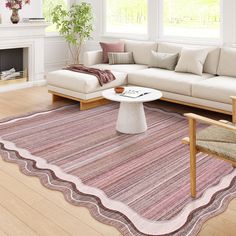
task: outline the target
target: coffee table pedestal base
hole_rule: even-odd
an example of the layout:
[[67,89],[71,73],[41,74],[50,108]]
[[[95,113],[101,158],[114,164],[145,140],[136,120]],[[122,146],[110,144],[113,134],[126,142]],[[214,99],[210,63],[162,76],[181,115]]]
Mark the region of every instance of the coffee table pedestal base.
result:
[[118,117],[116,126],[116,130],[122,133],[131,134],[136,134],[144,132],[147,130],[147,126],[145,114],[142,101],[139,103],[135,103],[121,102],[120,105]]

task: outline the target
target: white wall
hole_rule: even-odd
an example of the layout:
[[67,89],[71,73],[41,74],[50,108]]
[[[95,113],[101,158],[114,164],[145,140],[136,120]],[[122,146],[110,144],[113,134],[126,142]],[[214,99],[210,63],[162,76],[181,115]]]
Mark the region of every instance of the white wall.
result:
[[222,9],[223,13],[222,22],[222,40],[225,45],[235,44],[236,42],[236,1],[234,0],[222,0]]
[[52,71],[63,68],[64,66],[68,64],[69,60],[69,51],[66,43],[62,37],[58,36],[48,36],[50,37],[46,37],[45,42],[45,71],[46,73]]

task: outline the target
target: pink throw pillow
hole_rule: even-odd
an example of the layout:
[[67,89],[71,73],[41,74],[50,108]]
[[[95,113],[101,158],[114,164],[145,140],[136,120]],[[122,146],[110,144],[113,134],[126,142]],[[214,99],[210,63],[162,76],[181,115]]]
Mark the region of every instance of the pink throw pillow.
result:
[[124,42],[108,43],[100,42],[100,45],[103,51],[103,63],[108,63],[109,59],[108,58],[108,53],[111,52],[124,52]]

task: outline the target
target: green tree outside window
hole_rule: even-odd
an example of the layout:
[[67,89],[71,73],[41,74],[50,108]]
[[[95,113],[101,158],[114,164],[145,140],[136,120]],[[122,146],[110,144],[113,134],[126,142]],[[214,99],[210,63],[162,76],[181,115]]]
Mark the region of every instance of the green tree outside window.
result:
[[164,8],[163,11],[164,35],[176,36],[193,37],[218,38],[220,37],[220,0],[167,0],[163,0],[163,4]]

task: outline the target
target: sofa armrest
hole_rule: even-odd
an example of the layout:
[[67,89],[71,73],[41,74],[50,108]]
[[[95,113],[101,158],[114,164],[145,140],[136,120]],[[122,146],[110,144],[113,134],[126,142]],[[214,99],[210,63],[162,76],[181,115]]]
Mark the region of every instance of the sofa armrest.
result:
[[93,65],[102,63],[103,55],[102,51],[100,50],[96,51],[88,51],[84,53],[84,56],[83,61],[85,66],[91,66]]

